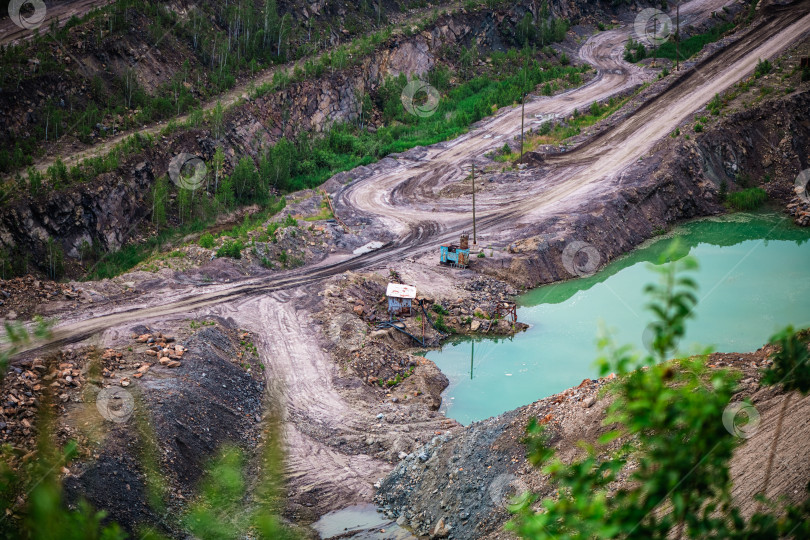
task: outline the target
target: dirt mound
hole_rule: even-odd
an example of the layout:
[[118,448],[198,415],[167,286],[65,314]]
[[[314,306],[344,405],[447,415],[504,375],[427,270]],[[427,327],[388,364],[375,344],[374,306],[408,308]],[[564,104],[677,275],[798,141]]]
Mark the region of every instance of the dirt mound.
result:
[[[135,398],[135,410],[131,418],[119,423],[107,422],[109,430],[97,449],[97,457],[86,461],[66,479],[64,489],[70,502],[85,497],[94,507],[108,511],[111,518],[131,531],[139,524],[159,525],[168,530],[173,523],[150,503],[149,492],[158,481],[167,485],[164,495],[169,508],[179,508],[184,500],[192,496],[207,460],[227,442],[253,450],[259,441],[264,385],[243,367],[235,329],[218,325],[203,328],[186,341],[187,351],[179,368],[150,374],[128,389]],[[149,456],[157,457],[157,463],[150,464]]]

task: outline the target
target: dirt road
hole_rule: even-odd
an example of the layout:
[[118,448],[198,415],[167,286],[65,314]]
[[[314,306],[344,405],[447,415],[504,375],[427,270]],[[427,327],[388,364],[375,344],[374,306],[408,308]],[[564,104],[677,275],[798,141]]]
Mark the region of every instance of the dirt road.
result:
[[371,500],[373,494],[372,484],[390,470],[390,465],[362,454],[354,455],[339,452],[320,441],[324,432],[329,437],[365,434],[375,421],[370,410],[351,407],[337,390],[334,381],[338,375],[335,363],[313,337],[316,333],[307,311],[295,309],[302,303],[304,293],[299,289],[295,291],[276,293],[216,307],[213,311],[220,315],[234,318],[241,327],[251,330],[261,337],[258,347],[269,381],[283,385],[280,389],[288,405],[284,413],[285,436],[287,449],[286,470],[291,493],[297,501],[311,493],[317,493],[321,504],[333,509],[363,500]]
[[[45,3],[47,7],[45,18],[40,27],[40,33],[44,33],[53,21],[57,21],[60,27],[64,26],[71,17],[82,17],[94,8],[104,6],[112,2],[112,0],[69,0],[56,3],[52,2]],[[9,17],[0,18],[0,46],[22,39],[28,39],[34,35],[31,30],[17,26]]]

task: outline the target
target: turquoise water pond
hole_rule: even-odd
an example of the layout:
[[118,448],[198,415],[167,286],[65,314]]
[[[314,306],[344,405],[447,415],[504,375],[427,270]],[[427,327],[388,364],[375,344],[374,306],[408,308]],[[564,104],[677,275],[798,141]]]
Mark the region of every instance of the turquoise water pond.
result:
[[788,324],[810,327],[810,230],[795,227],[781,214],[735,214],[689,223],[615,261],[593,276],[540,287],[519,298],[518,318],[532,327],[510,339],[462,339],[447,344],[439,351],[430,351],[425,355],[437,364],[451,381],[443,396],[443,412],[465,424],[505,412],[579,384],[585,378],[599,375],[594,363],[598,355],[596,340],[600,326],[610,331],[618,344],[631,344],[643,351],[642,335],[651,318],[641,289],[658,277],[648,267],[657,262],[674,237],[681,239],[682,252],[697,257],[700,267],[694,276],[700,287],[696,317],[687,324],[687,336],[679,346],[679,352],[696,351],[698,344],[724,352],[748,352],[760,348],[776,330]]

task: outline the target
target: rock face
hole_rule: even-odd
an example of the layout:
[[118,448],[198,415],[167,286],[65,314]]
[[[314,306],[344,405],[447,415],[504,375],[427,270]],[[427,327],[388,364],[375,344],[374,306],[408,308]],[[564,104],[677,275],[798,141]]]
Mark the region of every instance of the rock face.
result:
[[51,193],[38,201],[27,199],[18,200],[0,214],[0,244],[6,249],[16,249],[21,252],[30,254],[34,260],[45,260],[48,239],[55,237],[67,255],[76,258],[83,243],[91,245],[95,242],[108,250],[118,250],[127,239],[134,226],[148,215],[146,202],[155,177],[149,162],[141,162],[131,168],[129,174],[123,177],[113,174],[103,175],[94,183]]

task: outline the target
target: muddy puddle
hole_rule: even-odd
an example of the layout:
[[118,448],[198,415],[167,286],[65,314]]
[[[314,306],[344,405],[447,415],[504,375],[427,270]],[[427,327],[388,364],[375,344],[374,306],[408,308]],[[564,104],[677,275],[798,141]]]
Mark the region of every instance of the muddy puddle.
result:
[[321,519],[312,525],[322,539],[337,538],[348,538],[356,540],[400,540],[415,539],[415,537],[379,512],[373,504],[364,504],[350,507],[325,514]]
[[696,257],[701,267],[693,276],[700,285],[695,319],[688,323],[686,340],[678,346],[681,353],[697,352],[697,344],[710,345],[720,352],[750,352],[762,346],[776,330],[790,323],[797,327],[810,325],[810,230],[797,228],[779,214],[738,214],[692,222],[647,243],[629,255],[615,261],[595,275],[538,288],[520,298],[518,319],[531,325],[530,330],[511,339],[458,340],[445,345],[441,351],[431,351],[427,354],[450,379],[450,385],[443,395],[443,412],[465,424],[505,412],[564,390],[599,374],[594,362],[598,355],[596,340],[600,325],[611,331],[617,344],[630,344],[644,351],[645,329],[651,319],[642,290],[644,285],[658,278],[648,265],[659,260],[672,238],[680,238],[682,251]]

